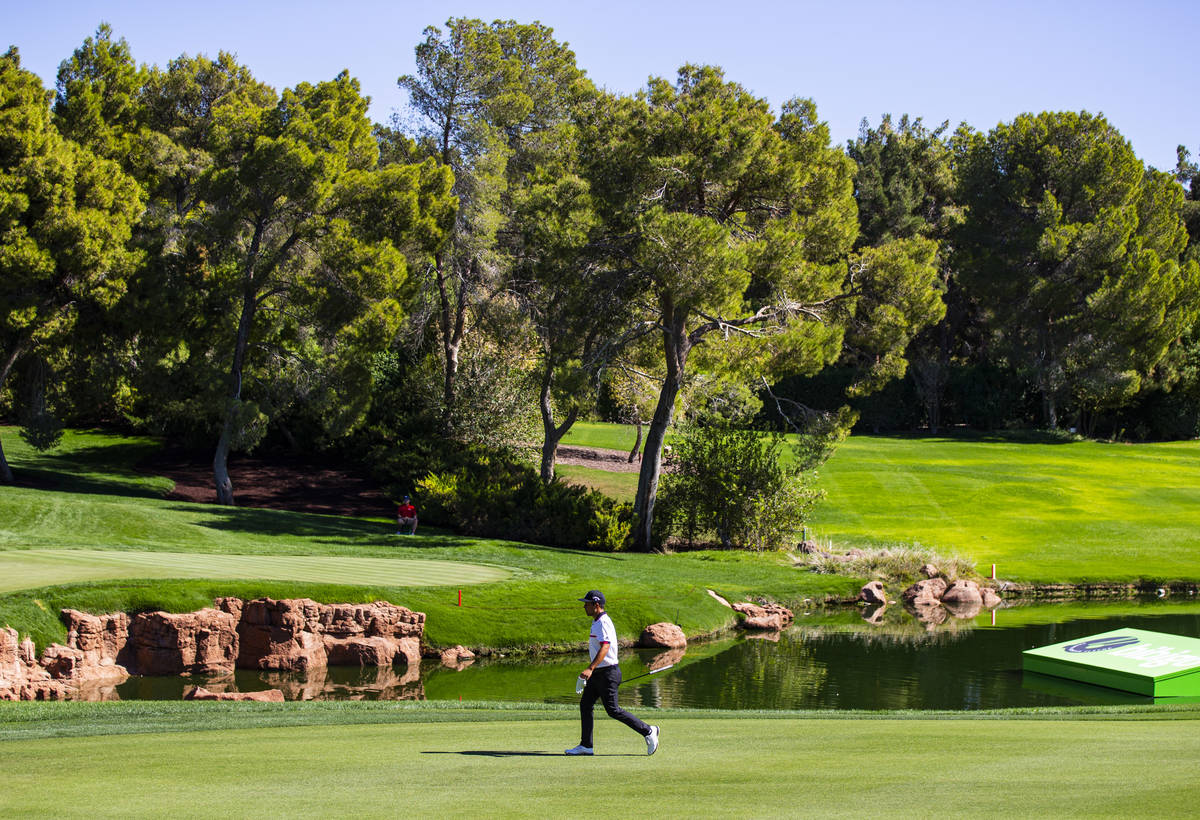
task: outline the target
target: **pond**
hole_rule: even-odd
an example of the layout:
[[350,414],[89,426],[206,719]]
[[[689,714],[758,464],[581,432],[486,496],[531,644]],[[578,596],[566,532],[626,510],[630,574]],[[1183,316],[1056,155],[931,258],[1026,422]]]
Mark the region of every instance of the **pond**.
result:
[[[1022,650],[1128,626],[1200,638],[1200,602],[1189,602],[1149,601],[1017,606],[929,628],[895,606],[867,622],[859,609],[797,613],[796,622],[783,632],[764,636],[737,635],[689,646],[685,653],[630,649],[622,652],[622,670],[627,679],[672,662],[674,667],[622,687],[622,704],[634,710],[639,706],[782,710],[979,709],[1090,704],[1151,703],[1153,699],[1021,672]],[[185,688],[198,684],[214,690],[247,691],[279,688],[288,700],[399,699],[575,703],[574,679],[585,661],[579,656],[485,658],[455,671],[427,659],[419,670],[334,668],[307,675],[242,671],[224,677],[135,677],[115,688],[119,699],[180,699]]]

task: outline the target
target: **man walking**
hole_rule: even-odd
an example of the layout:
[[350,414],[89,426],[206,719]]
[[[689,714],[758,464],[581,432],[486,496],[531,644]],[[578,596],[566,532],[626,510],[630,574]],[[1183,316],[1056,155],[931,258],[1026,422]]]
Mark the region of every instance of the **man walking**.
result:
[[585,611],[593,620],[589,637],[590,665],[579,675],[585,682],[580,702],[581,724],[581,744],[565,751],[566,755],[593,755],[593,708],[596,701],[600,700],[609,716],[632,728],[646,739],[647,755],[653,755],[658,748],[659,728],[647,724],[618,706],[618,687],[622,679],[617,657],[617,635],[612,621],[605,610],[606,598],[599,590],[590,590],[581,600]]

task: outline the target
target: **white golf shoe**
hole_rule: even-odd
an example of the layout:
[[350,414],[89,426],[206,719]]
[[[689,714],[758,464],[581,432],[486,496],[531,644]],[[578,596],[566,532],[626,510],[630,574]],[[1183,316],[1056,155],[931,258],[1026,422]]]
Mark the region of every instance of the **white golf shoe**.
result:
[[593,748],[580,745],[576,745],[578,746],[565,750],[564,754],[574,756],[590,756],[594,754]]
[[659,743],[659,727],[651,725],[649,734],[645,736],[647,747],[647,755],[653,755],[657,750]]

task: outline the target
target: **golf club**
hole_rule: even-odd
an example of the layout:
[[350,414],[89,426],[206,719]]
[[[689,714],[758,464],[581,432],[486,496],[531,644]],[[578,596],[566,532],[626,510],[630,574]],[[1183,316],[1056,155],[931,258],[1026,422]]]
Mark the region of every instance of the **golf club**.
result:
[[647,672],[642,674],[622,681],[619,685],[623,685],[626,683],[661,672],[673,667],[675,664],[670,664]]

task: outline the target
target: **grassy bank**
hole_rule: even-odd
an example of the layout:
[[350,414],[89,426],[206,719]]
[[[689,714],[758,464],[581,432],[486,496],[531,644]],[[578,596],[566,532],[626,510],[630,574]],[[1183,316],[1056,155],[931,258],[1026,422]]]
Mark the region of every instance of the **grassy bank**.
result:
[[805,714],[643,712],[662,728],[662,747],[649,758],[639,737],[611,720],[597,722],[596,758],[566,758],[560,751],[578,740],[574,710],[437,708],[398,704],[110,704],[0,704],[0,765],[7,776],[0,809],[6,818],[44,814],[47,795],[54,795],[54,814],[66,817],[226,816],[268,812],[288,816],[554,816],[591,813],[598,778],[619,785],[605,793],[604,814],[624,816],[821,817],[878,813],[918,817],[968,806],[970,813],[989,816],[1180,816],[1193,813],[1200,788],[1186,762],[1200,755],[1195,710],[1056,714],[1052,712],[838,718]]
[[590,587],[606,591],[622,638],[633,640],[648,623],[675,621],[689,634],[706,634],[730,624],[732,614],[707,595],[707,588],[739,601],[756,594],[795,605],[805,598],[852,597],[858,588],[852,579],[798,572],[784,556],[716,553],[665,556],[589,553],[462,537],[425,528],[417,537],[395,537],[393,522],[166,501],[161,496],[170,483],[136,473],[132,466],[152,445],[101,433],[75,432],[51,456],[32,453],[14,436],[6,436],[14,468],[55,489],[7,488],[0,495],[0,622],[34,636],[39,645],[66,637],[57,612],[67,607],[96,612],[147,610],[189,611],[209,604],[215,595],[309,597],[326,602],[388,600],[428,614],[427,638],[436,645],[506,648],[577,645],[586,622],[577,598]]
[[[1074,583],[1199,580],[1200,569],[1194,557],[1200,544],[1200,441],[1134,445],[1093,442],[1044,443],[1025,437],[853,437],[844,442],[820,472],[820,485],[828,495],[815,511],[810,532],[842,549],[918,543],[942,553],[965,555],[987,573],[994,562],[1001,578],[1030,583]],[[580,446],[605,446],[598,442],[633,442],[632,427],[586,424],[575,427],[565,442]],[[609,474],[595,478],[598,486],[619,497],[632,497],[636,474]],[[568,466],[563,474],[589,484],[598,471]]]

